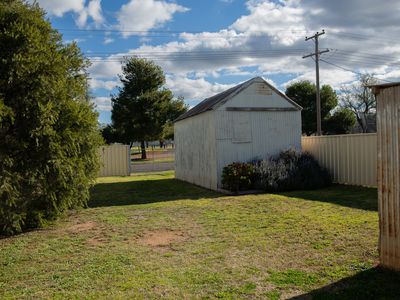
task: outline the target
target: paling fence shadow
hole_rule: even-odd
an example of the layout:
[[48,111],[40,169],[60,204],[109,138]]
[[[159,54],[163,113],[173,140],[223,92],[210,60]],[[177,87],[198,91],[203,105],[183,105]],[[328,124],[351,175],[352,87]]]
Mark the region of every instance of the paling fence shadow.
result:
[[376,267],[357,273],[356,275],[342,279],[336,282],[304,294],[290,298],[293,300],[314,299],[318,300],[341,299],[351,299],[353,300],[358,299],[362,300],[373,299],[400,299],[400,272],[396,272],[380,268],[381,267]]
[[377,190],[376,188],[359,187],[355,186],[339,185],[333,185],[327,188],[317,190],[297,191],[280,193],[281,195],[315,201],[326,202],[348,207],[372,211],[378,211]]
[[159,180],[146,180],[110,183],[100,183],[95,185],[91,190],[91,196],[88,205],[90,207],[94,207],[117,206],[152,203],[187,199],[194,200],[204,198],[216,198],[222,196],[221,194],[174,179],[161,179]]

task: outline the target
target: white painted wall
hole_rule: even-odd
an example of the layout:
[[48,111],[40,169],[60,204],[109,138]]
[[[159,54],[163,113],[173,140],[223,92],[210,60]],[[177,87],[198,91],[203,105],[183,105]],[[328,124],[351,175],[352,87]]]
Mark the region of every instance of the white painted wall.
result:
[[[221,176],[223,167],[230,163],[238,161],[243,162],[247,162],[257,158],[267,158],[289,148],[293,148],[297,150],[301,149],[301,111],[279,112],[245,112],[223,111],[214,111],[215,115],[217,136],[216,144],[217,160],[217,173],[218,187],[220,187]],[[251,139],[242,141],[235,139],[234,124],[238,119],[247,119],[249,122],[249,135]]]
[[175,174],[176,178],[185,181],[211,189],[217,189],[217,183],[216,159],[215,142],[215,127],[214,123],[213,112],[209,111],[177,122],[174,127],[175,147]]

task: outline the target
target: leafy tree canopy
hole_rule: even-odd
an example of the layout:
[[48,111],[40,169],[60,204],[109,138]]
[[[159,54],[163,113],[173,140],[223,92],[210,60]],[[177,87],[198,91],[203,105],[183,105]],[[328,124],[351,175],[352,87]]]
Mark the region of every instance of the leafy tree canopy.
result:
[[[298,81],[288,86],[285,93],[290,98],[303,107],[302,114],[302,130],[303,134],[310,135],[316,133],[317,126],[316,121],[316,85],[308,81]],[[323,85],[320,90],[321,106],[321,111],[322,129],[324,133],[331,133],[336,134],[348,132],[354,124],[353,120],[349,120],[349,114],[343,110],[334,113],[330,113],[338,106],[338,98],[335,91],[328,85]]]
[[60,36],[45,18],[45,13],[36,5],[30,5],[20,0],[8,0],[0,2],[0,141],[0,218],[0,234],[10,234],[22,231],[27,228],[39,226],[70,208],[85,206],[89,196],[89,187],[97,174],[98,166],[97,148],[101,140],[97,127],[97,114],[90,103],[86,68],[88,64],[75,44],[64,45]]

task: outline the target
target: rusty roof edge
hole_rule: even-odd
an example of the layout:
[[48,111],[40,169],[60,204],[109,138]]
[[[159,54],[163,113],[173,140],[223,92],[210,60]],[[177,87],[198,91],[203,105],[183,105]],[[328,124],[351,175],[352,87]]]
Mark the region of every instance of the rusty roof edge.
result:
[[388,82],[390,83],[376,84],[367,85],[365,86],[371,89],[373,94],[376,96],[379,94],[381,89],[393,87],[400,86],[400,82]]

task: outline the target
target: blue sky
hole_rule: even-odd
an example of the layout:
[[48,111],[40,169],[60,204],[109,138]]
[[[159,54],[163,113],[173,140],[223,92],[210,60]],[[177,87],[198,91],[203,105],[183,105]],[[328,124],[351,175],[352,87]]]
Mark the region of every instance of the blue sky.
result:
[[39,5],[45,9],[51,22],[62,34],[65,42],[76,41],[84,53],[92,62],[89,72],[92,97],[100,114],[99,119],[101,123],[110,123],[111,109],[110,95],[116,93],[119,82],[117,74],[121,72],[121,61],[123,57],[136,55],[152,59],[164,68],[167,81],[166,86],[172,90],[176,96],[184,96],[187,103],[192,106],[205,98],[255,76],[262,76],[278,88],[284,91],[287,84],[302,79],[314,80],[314,62],[310,58],[302,60],[302,56],[313,51],[313,41],[305,42],[304,37],[322,29],[326,31],[320,42],[322,49],[330,49],[329,53],[323,55],[321,65],[321,82],[332,85],[337,90],[356,81],[359,73],[370,72],[380,80],[395,81],[400,80],[399,62],[400,54],[399,35],[398,16],[400,12],[400,1],[387,0],[384,5],[374,0],[275,0],[251,0],[247,1],[231,0],[175,0],[38,0]]

